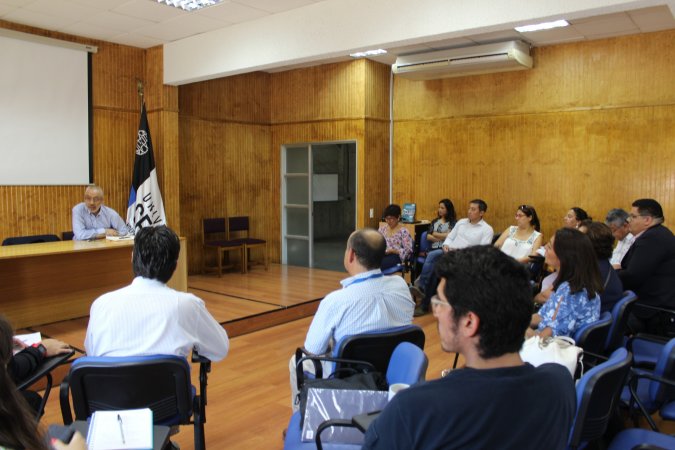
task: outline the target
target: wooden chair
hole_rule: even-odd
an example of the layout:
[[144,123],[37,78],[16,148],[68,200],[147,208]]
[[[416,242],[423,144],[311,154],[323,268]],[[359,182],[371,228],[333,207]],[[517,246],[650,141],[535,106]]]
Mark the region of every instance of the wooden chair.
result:
[[[266,272],[269,266],[269,258],[267,244],[266,240],[249,237],[249,217],[247,216],[228,217],[228,238],[233,241],[243,243],[245,246],[245,264],[246,262],[244,273],[247,269],[247,265],[249,260],[249,249],[262,248],[264,253],[264,264]],[[233,237],[233,233],[237,233],[237,237]],[[239,237],[242,233],[245,237]]]
[[[202,263],[202,272],[216,269],[220,278],[222,276],[223,264],[223,258],[226,252],[239,251],[241,259],[241,269],[242,273],[246,273],[246,250],[245,243],[240,240],[230,240],[227,231],[225,218],[208,218],[202,220],[202,244],[203,248]],[[210,267],[206,265],[207,251],[215,251],[217,263],[216,267]],[[227,268],[232,267],[231,264],[224,267]]]

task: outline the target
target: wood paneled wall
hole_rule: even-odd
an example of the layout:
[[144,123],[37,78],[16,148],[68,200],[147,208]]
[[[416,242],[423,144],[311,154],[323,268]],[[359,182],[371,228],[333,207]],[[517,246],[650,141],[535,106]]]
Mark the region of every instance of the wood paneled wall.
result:
[[609,208],[622,207],[628,209],[635,198],[654,197],[661,203],[669,226],[675,221],[675,31],[663,32],[535,49],[535,69],[527,71],[419,82],[396,78],[394,86],[394,200],[400,202],[415,201],[422,217],[432,217],[441,198],[452,198],[460,217],[465,217],[468,200],[482,197],[489,205],[486,219],[499,233],[511,224],[518,205],[525,203],[536,206],[547,239],[562,223],[562,217],[571,206],[583,206],[596,220],[603,220]]
[[187,85],[179,88],[180,122],[181,222],[189,244],[189,268],[191,272],[199,271],[202,257],[201,238],[201,219],[207,217],[250,215],[252,222],[251,234],[269,241],[271,261],[280,261],[280,181],[281,146],[285,144],[349,140],[357,141],[359,223],[364,224],[362,205],[369,204],[379,210],[388,199],[388,173],[380,171],[380,166],[388,157],[388,67],[365,61],[356,61],[348,63],[332,64],[272,74],[254,73]]
[[[97,45],[99,51],[92,56],[93,154],[94,182],[102,186],[106,193],[106,204],[119,212],[121,216],[125,217],[133,166],[135,145],[140,111],[140,103],[136,87],[136,80],[146,80],[146,98],[160,183],[170,226],[179,225],[178,178],[177,108],[176,95],[177,89],[163,86],[162,81],[161,49],[146,50],[67,35],[1,21],[0,27],[76,42]],[[50,233],[60,235],[62,231],[71,230],[71,208],[82,200],[85,186],[0,186],[0,215],[5,219],[0,222],[0,240],[10,236]],[[171,90],[173,90],[173,121],[162,116],[165,105],[171,106]],[[151,70],[146,64],[146,53],[150,54],[149,59]]]

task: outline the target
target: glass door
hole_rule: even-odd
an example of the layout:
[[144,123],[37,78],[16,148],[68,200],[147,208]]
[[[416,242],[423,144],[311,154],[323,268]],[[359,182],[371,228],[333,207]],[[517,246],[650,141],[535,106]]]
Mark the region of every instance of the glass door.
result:
[[313,263],[312,234],[312,202],[310,197],[311,189],[311,178],[310,174],[311,162],[311,154],[309,145],[283,146],[282,149],[282,246],[282,264],[311,267]]

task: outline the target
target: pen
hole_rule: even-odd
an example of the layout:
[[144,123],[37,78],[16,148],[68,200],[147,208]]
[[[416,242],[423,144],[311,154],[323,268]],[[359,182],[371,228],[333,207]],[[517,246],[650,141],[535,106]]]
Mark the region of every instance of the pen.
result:
[[121,416],[118,413],[117,418],[120,430],[121,437],[122,439],[122,443],[125,444],[125,439],[123,429],[123,424]]

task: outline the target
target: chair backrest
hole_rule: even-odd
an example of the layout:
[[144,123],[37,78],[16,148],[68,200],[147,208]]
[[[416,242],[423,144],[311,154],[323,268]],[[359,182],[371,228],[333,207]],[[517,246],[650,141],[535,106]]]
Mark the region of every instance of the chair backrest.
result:
[[16,237],[10,237],[3,240],[2,245],[3,246],[40,243],[47,242],[55,242],[60,240],[57,235],[49,234],[45,234],[41,235],[24,236]]
[[246,232],[246,236],[248,237],[249,225],[249,216],[238,216],[236,217],[228,217],[228,226],[229,232]]
[[430,251],[431,249],[431,244],[429,240],[427,239],[428,233],[427,231],[426,231],[422,233],[419,244],[419,253],[426,253]]
[[605,354],[609,354],[618,348],[623,346],[623,340],[627,325],[628,316],[633,305],[637,300],[636,294],[632,291],[629,290],[624,292],[624,296],[614,305],[611,312],[613,320],[608,333],[605,345]]
[[[423,350],[425,339],[424,331],[417,325],[404,326],[344,337],[334,346],[333,357],[370,362],[376,370],[384,374],[387,373],[389,362],[396,347],[402,342],[410,342]],[[335,369],[338,374],[340,368],[348,367],[348,364],[337,363]]]
[[622,388],[630,371],[631,355],[626,349],[620,348],[613,353],[606,362],[601,363],[588,371],[582,376],[576,386],[577,402],[577,409],[574,422],[570,432],[568,444],[569,448],[577,448],[584,442],[588,442],[600,438],[605,432],[609,421],[613,414]]
[[[668,341],[663,347],[654,369],[653,375],[671,380],[675,380],[675,338]],[[649,396],[652,402],[659,405],[675,399],[675,387],[653,380],[649,384]]]
[[203,243],[208,241],[207,235],[211,234],[220,233],[226,234],[226,223],[225,218],[221,217],[222,218],[207,218],[203,219],[202,224],[202,232]]
[[98,410],[136,409],[148,407],[152,409],[154,424],[170,426],[189,422],[192,415],[193,398],[190,376],[190,367],[185,358],[171,355],[152,355],[131,357],[85,357],[75,360],[71,367],[68,380],[76,420],[85,420]]
[[73,240],[74,236],[74,232],[72,231],[65,231],[63,232],[62,233],[62,240],[65,241],[69,241]]
[[390,359],[386,374],[388,384],[403,383],[410,385],[416,384],[417,382],[424,381],[428,364],[428,359],[423,350],[419,347],[409,342],[401,342],[394,350]]
[[612,315],[606,310],[597,321],[585,324],[578,328],[573,335],[576,345],[584,349],[585,352],[589,352],[597,354],[601,354],[604,349],[608,331],[612,323]]

